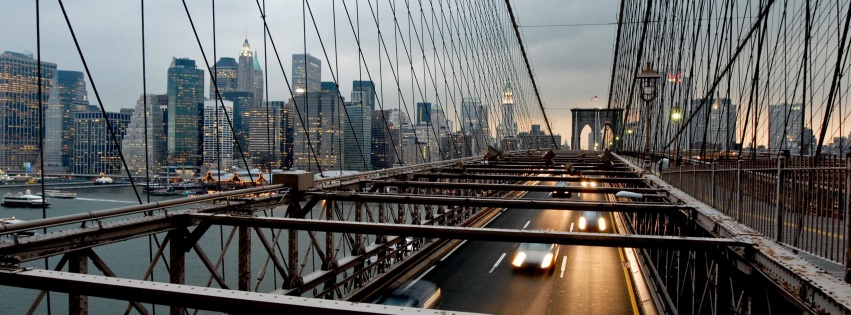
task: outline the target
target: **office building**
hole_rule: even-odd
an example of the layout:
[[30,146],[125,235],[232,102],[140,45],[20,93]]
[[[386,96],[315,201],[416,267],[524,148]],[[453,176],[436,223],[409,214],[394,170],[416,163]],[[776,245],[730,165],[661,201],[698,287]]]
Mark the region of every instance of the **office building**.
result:
[[721,98],[717,99],[708,99],[702,108],[698,108],[701,100],[693,100],[690,115],[694,117],[689,125],[689,149],[696,150],[710,150],[707,152],[729,151],[737,148],[737,135],[736,126],[737,118],[736,107],[728,98]]
[[204,72],[196,67],[194,60],[182,58],[174,58],[168,71],[167,84],[168,106],[168,125],[167,148],[169,165],[194,166],[201,166],[201,140],[202,114],[204,98]]
[[325,92],[308,92],[299,94],[289,102],[296,108],[301,117],[295,117],[293,125],[294,134],[293,145],[294,167],[316,173],[323,171],[341,169],[341,148],[343,137],[341,120],[343,107],[337,92],[333,91]]
[[431,124],[432,111],[432,107],[431,103],[418,102],[416,105],[416,118],[415,125],[427,125]]
[[[367,171],[371,169],[372,129],[372,110],[369,104],[370,100],[374,102],[374,93],[361,90],[354,90],[352,93],[352,101],[345,106],[345,116],[343,120],[344,126],[343,130],[345,142],[344,143],[344,169],[348,170]],[[360,83],[369,81],[355,81],[355,87],[358,88]],[[364,88],[362,84],[360,88]]]
[[254,167],[265,170],[281,168],[282,163],[283,143],[285,136],[285,127],[283,123],[284,115],[283,102],[269,102],[264,106],[251,108],[248,113],[247,122],[249,134],[248,150],[250,153]]
[[292,85],[293,93],[298,94],[306,92],[321,92],[321,60],[312,56],[309,54],[292,54]]
[[796,155],[800,154],[802,146],[801,140],[804,132],[803,123],[803,105],[799,103],[797,104],[783,104],[769,105],[769,143],[768,148],[774,155],[783,150],[789,150],[791,154]]
[[361,103],[366,107],[370,109],[370,113],[376,110],[376,95],[374,83],[371,81],[364,81],[357,80],[353,81],[352,100],[353,103]]
[[121,148],[129,170],[136,175],[145,175],[148,170],[151,175],[155,175],[164,164],[164,156],[166,140],[165,125],[163,121],[164,112],[160,109],[162,97],[158,95],[149,94],[145,96],[140,96],[126,130],[126,134],[123,139]]
[[[126,129],[130,122],[132,110],[126,111],[122,113],[107,112],[106,118],[101,111],[79,112],[74,114],[74,122],[76,133],[73,150],[72,167],[72,172],[76,174],[86,174],[95,176],[99,174],[121,174],[123,167],[119,151],[119,147],[126,133]],[[112,126],[112,133],[106,126]],[[116,139],[112,138],[113,133]]]
[[226,117],[232,114],[233,107],[230,101],[205,100],[204,104],[203,121],[203,168],[207,170],[221,170],[225,171],[229,170],[234,164],[233,132],[230,128]]
[[238,91],[238,63],[234,58],[226,57],[222,57],[215,63],[215,81],[211,80],[210,84],[209,99],[217,100],[216,87],[218,87],[218,92],[220,95],[226,92]]
[[[30,55],[6,51],[0,55],[0,75],[3,79],[0,90],[0,120],[0,170],[7,172],[32,171],[33,167],[40,164],[40,138],[41,126],[39,121],[40,109],[47,106],[51,88],[54,83],[55,63],[41,62],[40,68],[37,61]],[[41,68],[41,95],[39,91],[38,69]]]

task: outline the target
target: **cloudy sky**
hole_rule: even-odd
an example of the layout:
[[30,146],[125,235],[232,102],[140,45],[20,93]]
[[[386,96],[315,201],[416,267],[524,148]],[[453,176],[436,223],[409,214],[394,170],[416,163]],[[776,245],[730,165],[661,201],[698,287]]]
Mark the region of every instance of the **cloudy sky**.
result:
[[[537,81],[556,133],[568,140],[570,129],[569,108],[605,106],[616,27],[618,0],[589,1],[575,0],[532,0],[512,2],[514,7]],[[142,66],[140,1],[80,0],[66,0],[64,4],[103,103],[107,110],[116,111],[120,108],[132,108],[142,92]],[[145,1],[146,75],[148,93],[166,93],[166,72],[173,56],[195,59],[201,69],[205,68],[202,55],[181,1],[149,0]],[[281,68],[290,76],[290,54],[303,52],[301,1],[267,1],[267,19],[282,62],[279,66],[268,43],[270,100],[286,100],[290,96],[284,84]],[[216,57],[237,57],[243,40],[247,37],[259,54],[263,55],[263,33],[259,10],[254,0],[218,0],[216,4]],[[59,69],[85,71],[57,1],[41,1],[41,54],[44,61],[56,63]],[[34,1],[7,1],[0,12],[0,51],[36,52],[36,7]],[[199,34],[208,60],[213,60],[212,12],[210,1],[186,0],[187,5]],[[344,47],[353,41],[348,25],[338,25],[340,51],[337,56],[342,93],[347,97],[351,87],[349,82],[364,74],[345,70],[346,65],[358,64],[356,51]],[[321,34],[333,34],[332,8],[331,1],[311,1],[311,9],[316,14]],[[308,40],[308,52],[322,59],[322,50],[313,34]],[[322,81],[331,81],[331,71],[323,64]],[[99,103],[89,82],[90,103]],[[336,8],[338,16],[342,15],[342,2],[337,1]],[[372,1],[373,5],[388,7],[387,1]],[[504,10],[504,2],[493,0],[493,4]],[[354,10],[354,0],[345,2],[349,10]],[[366,47],[365,55],[378,56],[370,51]],[[367,1],[360,0],[360,6],[366,8]],[[595,104],[591,100],[595,95],[600,97]],[[338,23],[344,23],[344,18],[338,18]],[[363,12],[362,19],[370,18]]]

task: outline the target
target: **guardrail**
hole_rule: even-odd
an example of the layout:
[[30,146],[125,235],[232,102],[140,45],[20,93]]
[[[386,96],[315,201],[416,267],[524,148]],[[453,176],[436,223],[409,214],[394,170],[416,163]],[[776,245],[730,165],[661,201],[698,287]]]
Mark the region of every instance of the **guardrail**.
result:
[[849,242],[849,199],[851,195],[851,156],[843,159],[832,157],[816,161],[809,157],[778,157],[769,159],[743,160],[701,161],[697,163],[686,160],[678,165],[672,163],[667,167],[660,167],[661,163],[654,163],[653,171],[668,183],[768,237],[786,245],[842,265],[846,265]]

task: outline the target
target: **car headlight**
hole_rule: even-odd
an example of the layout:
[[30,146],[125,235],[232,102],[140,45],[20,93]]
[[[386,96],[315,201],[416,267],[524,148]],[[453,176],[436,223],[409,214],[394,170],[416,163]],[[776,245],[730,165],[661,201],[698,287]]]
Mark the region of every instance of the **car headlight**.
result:
[[598,221],[598,226],[599,230],[605,230],[606,228],[606,222],[604,218],[599,218]]
[[580,217],[579,222],[579,228],[580,230],[584,230],[586,227],[586,220],[583,215],[583,217]]
[[544,258],[543,263],[542,261],[541,267],[542,269],[550,267],[550,266],[552,263],[553,258],[553,254],[552,253],[548,253]]
[[513,258],[512,265],[514,265],[516,267],[521,267],[526,257],[526,256],[525,252],[518,252],[514,259]]
[[590,182],[591,187],[596,187],[597,183],[596,185],[596,182]]
[[587,185],[588,183],[584,181],[582,181],[581,184],[582,187],[587,187]]

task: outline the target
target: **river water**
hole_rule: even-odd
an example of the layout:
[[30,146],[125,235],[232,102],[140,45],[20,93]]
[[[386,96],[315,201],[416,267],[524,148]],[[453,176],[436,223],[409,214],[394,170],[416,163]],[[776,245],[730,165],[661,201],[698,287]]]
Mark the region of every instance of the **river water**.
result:
[[[162,242],[165,238],[165,233],[150,237],[144,237],[94,248],[95,253],[121,278],[142,279],[157,248],[156,241]],[[92,211],[118,208],[139,204],[132,187],[98,187],[71,190],[79,196],[75,199],[65,199],[47,198],[51,204],[46,211],[47,218]],[[0,285],[0,314],[26,314],[39,291]],[[231,228],[214,226],[204,236],[199,243],[211,261],[215,261],[220,254],[224,239],[230,234]],[[191,252],[186,255],[186,284],[205,286],[210,274],[195,253]],[[89,314],[123,314],[128,305],[127,301],[120,301],[89,297]],[[47,306],[47,298],[41,301],[35,314],[67,314],[68,295],[61,293],[50,293],[50,311]],[[225,255],[224,267],[219,269],[228,284],[235,287],[236,281],[237,257],[236,236]],[[0,217],[4,218],[15,217],[22,220],[34,220],[42,218],[42,209],[10,208],[0,206]],[[256,236],[253,234],[252,251],[252,262],[258,264],[266,259],[265,251]],[[274,279],[271,266],[267,276],[258,289],[259,292],[269,292],[281,286],[280,280]],[[161,258],[154,271],[153,281],[168,282],[168,274]],[[147,310],[152,313],[167,314],[169,309],[164,306],[153,307],[146,303]],[[46,268],[44,259],[23,263],[24,267]],[[0,186],[0,194],[23,192],[27,188],[15,188]],[[149,196],[152,202],[178,198],[180,196]],[[55,268],[61,256],[55,256],[47,261],[48,268]],[[90,274],[103,275],[90,261],[88,268]],[[255,265],[252,270],[255,278],[252,285],[256,285],[256,276],[260,267]],[[40,191],[40,186],[30,186],[33,192]],[[145,203],[148,197],[138,188]],[[164,253],[167,260],[168,249]],[[214,282],[212,287],[218,287]]]

